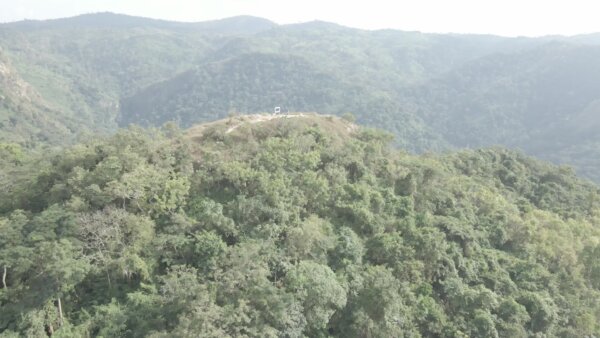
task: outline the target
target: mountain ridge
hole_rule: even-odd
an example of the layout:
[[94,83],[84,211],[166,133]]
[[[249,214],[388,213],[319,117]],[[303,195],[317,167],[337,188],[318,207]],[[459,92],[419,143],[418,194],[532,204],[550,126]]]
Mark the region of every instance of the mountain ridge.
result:
[[270,19],[262,17],[250,15],[238,15],[215,19],[210,19],[198,21],[184,21],[168,19],[155,18],[123,13],[107,11],[95,12],[84,13],[66,17],[43,19],[26,19],[4,22],[0,22],[0,26],[26,26],[31,25],[40,27],[44,24],[48,24],[64,22],[77,22],[81,24],[88,20],[97,24],[106,24],[106,20],[111,20],[119,19],[123,22],[127,19],[138,23],[145,22],[148,24],[153,23],[157,25],[163,24],[163,26],[192,25],[205,24],[209,26],[213,24],[223,24],[229,21],[248,20],[267,25],[283,27],[300,27],[304,25],[316,27],[323,26],[345,28],[369,32],[387,32],[392,31],[396,32],[417,33],[430,35],[453,36],[463,36],[497,37],[511,39],[546,39],[555,40],[572,39],[595,44],[600,43],[600,32],[595,32],[575,34],[568,35],[556,34],[529,36],[522,35],[514,36],[515,35],[507,36],[490,33],[467,33],[445,32],[427,32],[416,30],[408,30],[396,28],[389,28],[367,29],[343,25],[330,21],[316,19],[307,21],[291,23],[279,24]]
[[[107,27],[117,28],[152,27],[156,28],[177,29],[191,29],[195,28],[206,29],[211,29],[214,31],[219,31],[219,27],[225,27],[233,25],[239,26],[234,31],[240,33],[243,28],[264,26],[265,27],[273,27],[278,25],[267,19],[246,15],[242,15],[213,20],[200,21],[196,22],[188,22],[159,19],[109,12],[97,12],[95,13],[88,13],[65,18],[38,20],[25,20],[10,22],[0,23],[0,27],[40,29],[49,28],[69,28],[76,27],[99,28]],[[258,29],[250,30],[249,34],[256,33]]]

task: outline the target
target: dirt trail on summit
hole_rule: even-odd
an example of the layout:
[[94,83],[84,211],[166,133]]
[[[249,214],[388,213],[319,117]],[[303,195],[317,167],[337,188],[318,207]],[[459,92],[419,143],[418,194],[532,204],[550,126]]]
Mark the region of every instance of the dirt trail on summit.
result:
[[245,120],[231,127],[226,130],[226,135],[232,132],[244,123],[249,123],[254,124],[279,118],[285,118],[306,117],[302,112],[298,114],[292,114],[284,115],[286,114],[276,115],[250,115],[246,116]]

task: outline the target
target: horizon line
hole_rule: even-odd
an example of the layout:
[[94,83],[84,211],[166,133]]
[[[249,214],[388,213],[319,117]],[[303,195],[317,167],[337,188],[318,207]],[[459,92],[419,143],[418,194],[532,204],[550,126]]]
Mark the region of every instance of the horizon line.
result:
[[88,12],[62,17],[38,19],[30,19],[26,18],[10,21],[0,21],[0,25],[6,25],[30,22],[39,22],[67,20],[85,16],[104,15],[108,14],[118,16],[157,21],[176,24],[197,24],[223,21],[238,18],[251,18],[258,19],[270,22],[277,26],[289,26],[313,23],[322,23],[334,25],[344,28],[371,32],[386,31],[412,32],[416,33],[436,35],[463,35],[486,36],[493,36],[507,38],[550,38],[555,37],[568,38],[600,34],[600,31],[573,34],[569,35],[565,34],[558,34],[528,35],[524,34],[512,35],[507,35],[494,33],[464,32],[413,30],[397,28],[365,28],[349,26],[326,20],[316,19],[304,21],[281,23],[269,18],[246,14],[230,16],[220,18],[197,21],[192,21],[176,20],[137,15],[107,11],[100,11],[96,12]]

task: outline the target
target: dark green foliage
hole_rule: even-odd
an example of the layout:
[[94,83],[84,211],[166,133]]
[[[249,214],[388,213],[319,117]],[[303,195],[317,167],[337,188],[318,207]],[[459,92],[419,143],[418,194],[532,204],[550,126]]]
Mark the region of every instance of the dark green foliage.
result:
[[573,173],[500,148],[441,155],[415,156],[389,149],[389,136],[372,130],[348,129],[349,123],[337,118],[306,116],[238,125],[234,132],[222,131],[240,120],[232,119],[193,129],[184,136],[170,125],[160,130],[124,129],[111,138],[90,140],[57,152],[34,156],[8,145],[0,149],[10,155],[0,165],[11,172],[11,180],[0,193],[0,270],[5,277],[0,289],[0,331],[7,336],[93,337],[161,337],[184,336],[221,337],[520,337],[536,336],[579,337],[600,335],[599,188],[576,178]]

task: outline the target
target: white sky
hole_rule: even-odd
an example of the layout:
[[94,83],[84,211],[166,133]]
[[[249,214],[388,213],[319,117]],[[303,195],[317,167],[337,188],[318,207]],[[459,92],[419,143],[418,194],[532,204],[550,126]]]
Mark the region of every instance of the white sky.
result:
[[42,19],[66,17],[85,13],[107,11],[132,15],[179,21],[202,21],[240,15],[252,15],[266,18],[282,24],[318,20],[330,21],[347,26],[368,29],[390,28],[431,32],[478,33],[512,36],[522,35],[533,36],[553,34],[571,35],[585,33],[600,32],[600,2],[591,0],[395,0],[258,0],[0,0],[0,23],[25,19]]

